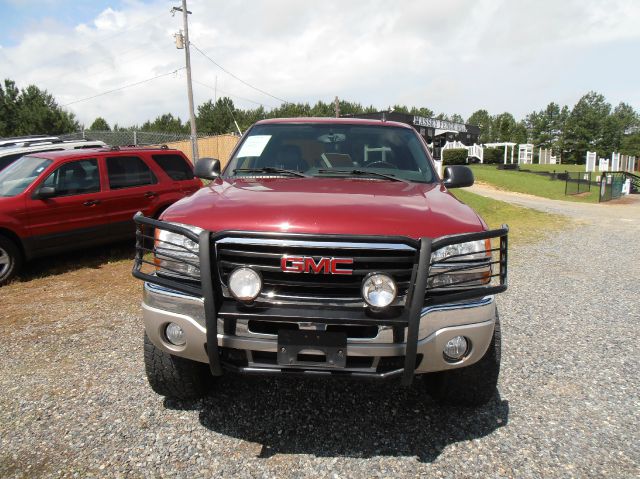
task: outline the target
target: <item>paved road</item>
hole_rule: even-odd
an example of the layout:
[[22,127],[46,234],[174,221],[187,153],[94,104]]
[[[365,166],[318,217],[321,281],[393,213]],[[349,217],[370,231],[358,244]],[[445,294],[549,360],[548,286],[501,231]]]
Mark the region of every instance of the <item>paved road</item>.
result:
[[627,229],[628,223],[632,223],[637,226],[640,219],[640,195],[630,195],[617,200],[600,204],[552,200],[525,194],[499,190],[485,184],[476,184],[466,190],[485,196],[513,204],[551,213],[560,214],[593,223],[605,221],[610,224],[619,223],[623,229]]
[[[106,277],[102,294],[82,294],[85,278],[73,271],[28,283],[29,291],[10,286],[12,317],[0,314],[0,477],[60,476],[291,477],[634,477],[640,476],[640,349],[639,336],[640,216],[637,204],[629,206],[568,205],[536,199],[536,207],[569,214],[581,220],[579,225],[538,243],[513,249],[510,258],[510,289],[500,299],[503,334],[503,366],[497,399],[478,411],[436,407],[418,386],[410,391],[377,384],[224,378],[216,395],[195,403],[174,403],[155,396],[147,386],[143,371],[138,287],[124,286],[120,297],[117,290],[128,278],[128,265],[104,264],[90,273]],[[524,205],[532,199],[485,192]],[[20,321],[13,321],[21,307],[24,314]]]

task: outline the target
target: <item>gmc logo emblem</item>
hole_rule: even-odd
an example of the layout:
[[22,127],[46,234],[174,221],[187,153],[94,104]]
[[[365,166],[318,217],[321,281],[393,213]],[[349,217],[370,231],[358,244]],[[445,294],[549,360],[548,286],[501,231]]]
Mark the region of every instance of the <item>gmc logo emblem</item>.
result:
[[340,265],[352,265],[355,260],[347,258],[320,258],[317,263],[313,257],[281,256],[281,268],[283,272],[295,273],[336,274],[350,275],[353,274],[352,269],[341,268]]

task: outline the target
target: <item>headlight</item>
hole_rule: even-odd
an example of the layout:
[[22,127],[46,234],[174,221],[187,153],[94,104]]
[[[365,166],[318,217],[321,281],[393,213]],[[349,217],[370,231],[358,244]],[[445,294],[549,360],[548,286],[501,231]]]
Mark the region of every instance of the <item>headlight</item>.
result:
[[489,240],[479,240],[455,244],[444,247],[433,252],[431,256],[432,266],[429,273],[428,288],[466,288],[487,285],[491,280],[492,271],[490,263],[491,255],[491,246]]
[[[158,272],[163,275],[198,280],[200,276],[199,263],[199,244],[181,234],[161,229],[156,229],[155,234],[154,261],[156,265]],[[175,223],[173,224],[183,227],[199,235],[203,229],[193,226]]]
[[437,250],[432,253],[431,258],[432,263],[446,260],[450,258],[453,261],[462,261],[484,259],[490,256],[490,250],[491,248],[489,240],[479,240],[468,242],[455,244],[444,247]]
[[243,267],[236,268],[229,276],[228,283],[229,290],[237,300],[245,302],[251,302],[259,295],[262,289],[262,280],[259,273],[251,268]]
[[367,304],[375,308],[383,308],[388,306],[396,299],[397,289],[395,282],[390,276],[380,273],[376,273],[368,276],[364,279],[362,286],[362,296]]

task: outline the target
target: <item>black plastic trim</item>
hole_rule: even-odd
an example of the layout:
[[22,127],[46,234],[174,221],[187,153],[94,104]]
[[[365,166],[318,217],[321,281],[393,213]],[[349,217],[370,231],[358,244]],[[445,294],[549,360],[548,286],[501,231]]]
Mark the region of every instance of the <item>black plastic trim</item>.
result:
[[426,290],[432,246],[430,238],[421,238],[418,266],[418,272],[414,287],[411,293],[411,298],[409,306],[407,336],[404,373],[402,379],[402,384],[406,386],[410,385],[413,379],[417,352],[418,334],[420,321],[421,311],[424,305],[424,298]]
[[207,349],[211,373],[215,376],[220,376],[222,373],[218,349],[217,330],[217,313],[215,297],[215,291],[213,283],[214,277],[212,273],[211,249],[210,244],[211,233],[208,231],[201,231],[199,238],[200,264],[202,291],[204,298],[204,304],[206,325]]

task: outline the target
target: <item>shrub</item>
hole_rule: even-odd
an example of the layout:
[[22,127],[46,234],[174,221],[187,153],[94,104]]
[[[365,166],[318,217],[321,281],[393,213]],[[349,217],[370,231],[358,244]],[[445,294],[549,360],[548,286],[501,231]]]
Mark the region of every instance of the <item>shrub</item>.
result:
[[496,164],[503,163],[504,159],[504,148],[484,148],[483,155],[484,155],[483,164]]
[[452,149],[442,150],[443,165],[463,165],[467,163],[468,152],[466,148],[458,148]]

